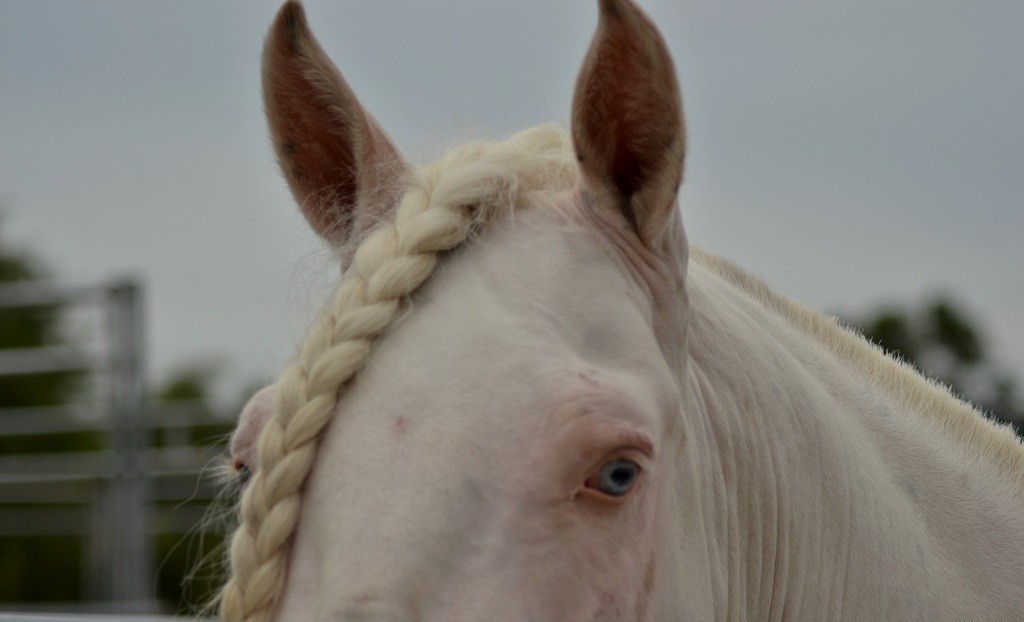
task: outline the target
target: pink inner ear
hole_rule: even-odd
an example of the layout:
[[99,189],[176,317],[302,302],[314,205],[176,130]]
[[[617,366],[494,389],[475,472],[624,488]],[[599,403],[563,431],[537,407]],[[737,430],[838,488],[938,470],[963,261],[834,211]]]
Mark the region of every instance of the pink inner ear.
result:
[[284,7],[271,32],[264,53],[264,102],[277,154],[288,181],[305,215],[315,229],[322,234],[347,230],[351,213],[335,206],[350,206],[356,203],[358,188],[356,155],[353,148],[354,126],[363,122],[356,117],[360,112],[351,109],[344,81],[311,36],[299,5],[290,2]]
[[[671,93],[667,93],[652,74],[665,68],[653,67],[658,61],[650,56],[650,51],[642,49],[643,42],[616,20],[607,25],[605,38],[592,59],[593,69],[584,85],[582,113],[579,119],[584,125],[583,130],[591,139],[598,154],[608,154],[603,163],[609,168],[604,172],[625,198],[634,194],[643,184],[653,168],[664,164],[665,150],[671,146],[673,137],[679,132],[681,119]],[[586,162],[592,166],[600,166],[603,162]]]
[[587,179],[603,189],[645,244],[654,245],[660,240],[673,209],[676,190],[681,180],[685,142],[681,103],[673,65],[666,46],[647,16],[630,1],[610,1],[602,4],[601,19],[578,79],[573,101],[572,125],[576,151]]

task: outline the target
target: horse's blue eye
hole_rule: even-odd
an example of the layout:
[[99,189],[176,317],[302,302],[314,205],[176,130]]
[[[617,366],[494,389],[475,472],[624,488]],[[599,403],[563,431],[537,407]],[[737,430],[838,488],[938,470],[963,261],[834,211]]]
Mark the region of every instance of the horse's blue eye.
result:
[[240,482],[243,486],[246,485],[251,478],[252,474],[250,468],[244,465],[238,468],[238,477]]
[[614,459],[602,466],[593,485],[599,491],[612,497],[621,497],[628,493],[636,482],[640,472],[640,467],[636,462],[626,459]]

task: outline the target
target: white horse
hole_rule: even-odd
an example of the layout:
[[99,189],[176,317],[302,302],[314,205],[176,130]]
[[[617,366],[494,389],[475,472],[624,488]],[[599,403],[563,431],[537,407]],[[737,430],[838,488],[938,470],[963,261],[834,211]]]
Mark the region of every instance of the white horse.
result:
[[1024,620],[1024,451],[1014,435],[824,316],[794,304],[724,260],[688,247],[675,197],[683,171],[684,125],[674,69],[664,43],[647,17],[628,0],[600,0],[600,23],[576,84],[569,139],[553,128],[532,129],[502,143],[470,145],[414,173],[315,43],[298,3],[284,5],[264,49],[264,102],[280,164],[306,218],[348,266],[339,288],[306,338],[292,367],[245,411],[233,444],[238,472],[251,473],[231,551],[233,576],[224,588],[221,611],[224,620],[451,621],[904,620]]

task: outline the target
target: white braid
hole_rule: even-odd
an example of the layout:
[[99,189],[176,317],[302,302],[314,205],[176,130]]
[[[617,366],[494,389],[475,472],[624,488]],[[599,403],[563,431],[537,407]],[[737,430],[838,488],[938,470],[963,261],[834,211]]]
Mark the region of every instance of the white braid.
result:
[[527,192],[567,190],[575,183],[577,169],[566,134],[558,128],[543,126],[519,134],[501,143],[467,145],[418,173],[400,203],[394,222],[381,225],[358,247],[352,264],[324,313],[306,335],[297,362],[279,379],[275,413],[258,436],[259,468],[241,499],[240,523],[230,545],[231,576],[221,592],[220,617],[226,622],[263,622],[271,620],[284,586],[291,542],[298,523],[303,490],[321,438],[336,409],[340,390],[351,381],[373,350],[374,341],[396,322],[404,302],[430,277],[442,253],[462,245],[480,225],[508,213]]

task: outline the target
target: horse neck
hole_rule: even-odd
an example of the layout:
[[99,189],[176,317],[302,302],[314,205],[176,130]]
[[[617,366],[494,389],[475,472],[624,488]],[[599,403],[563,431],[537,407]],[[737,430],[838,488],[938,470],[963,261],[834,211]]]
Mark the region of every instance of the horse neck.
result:
[[826,619],[841,614],[882,620],[912,613],[932,619],[1000,619],[1022,610],[1020,557],[1024,550],[1024,506],[1021,489],[1012,490],[1012,479],[992,478],[992,466],[977,458],[929,415],[865,381],[862,374],[778,314],[709,269],[692,262],[687,285],[690,301],[685,413],[689,429],[689,459],[706,537],[713,602],[727,604],[715,612],[719,618],[786,619]]

